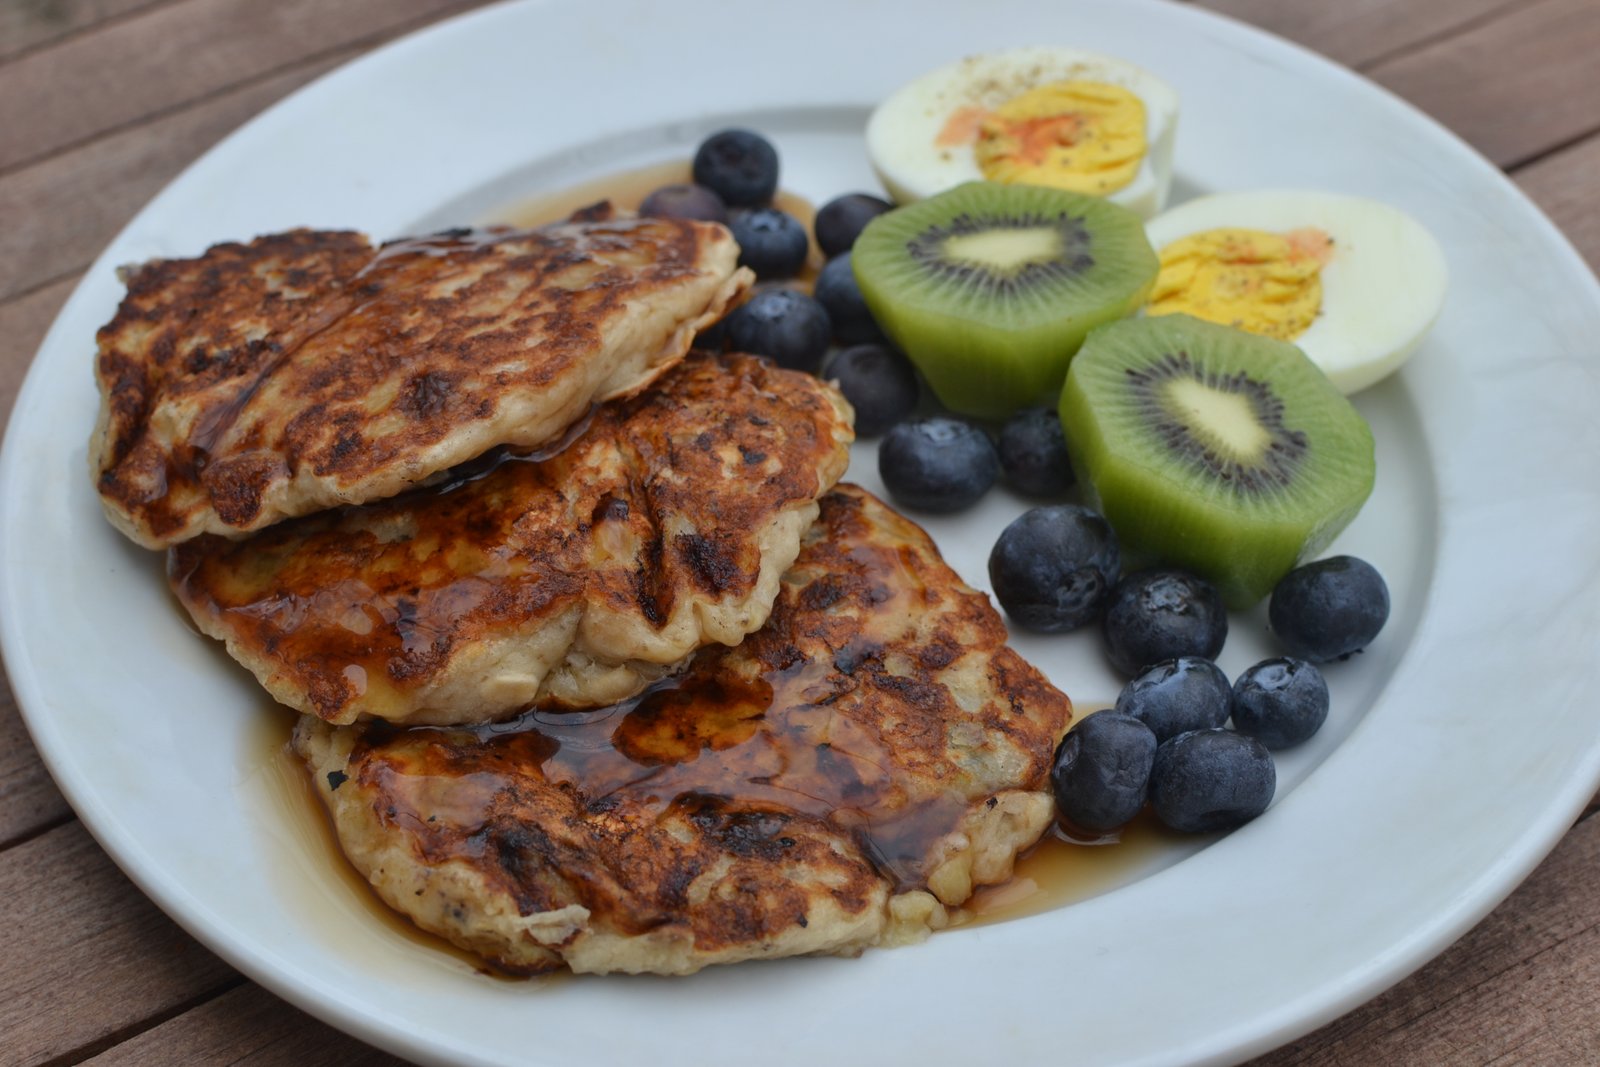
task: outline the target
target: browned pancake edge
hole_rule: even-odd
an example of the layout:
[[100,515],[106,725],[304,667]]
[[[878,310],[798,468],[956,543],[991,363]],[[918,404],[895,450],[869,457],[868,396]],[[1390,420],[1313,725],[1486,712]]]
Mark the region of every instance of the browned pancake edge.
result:
[[295,738],[349,858],[387,902],[421,925],[510,970],[532,972],[565,964],[576,971],[688,973],[710,964],[810,953],[848,953],[925,936],[978,886],[1005,880],[1016,854],[1038,839],[1053,815],[1047,767],[1072,714],[1068,699],[1007,646],[1005,627],[986,597],[959,581],[921,530],[860,489],[843,485],[826,497],[765,627],[734,648],[708,648],[676,679],[623,706],[579,714],[535,713],[497,727],[398,729],[382,724],[338,728],[304,718]]
[[686,354],[697,331],[717,320],[751,280],[725,227],[681,220],[617,218],[604,213],[537,230],[460,230],[373,247],[358,233],[301,230],[216,246],[197,258],[154,261],[126,272],[128,291],[114,319],[99,331],[96,373],[102,404],[90,447],[90,468],[109,520],[145,547],[162,548],[207,532],[236,538],[286,517],[384,498],[499,445],[531,448],[560,437],[594,402],[638,391]]
[[821,497],[841,476],[849,460],[851,412],[837,390],[816,378],[743,355],[696,355],[674,368],[645,393],[599,407],[574,439],[543,459],[506,459],[484,470],[458,471],[452,484],[373,504],[286,521],[240,542],[207,535],[171,549],[168,577],[200,630],[223,641],[278,700],[339,724],[371,717],[411,723],[472,723],[504,718],[532,704],[585,708],[621,700],[666,674],[704,643],[734,644],[762,625]]

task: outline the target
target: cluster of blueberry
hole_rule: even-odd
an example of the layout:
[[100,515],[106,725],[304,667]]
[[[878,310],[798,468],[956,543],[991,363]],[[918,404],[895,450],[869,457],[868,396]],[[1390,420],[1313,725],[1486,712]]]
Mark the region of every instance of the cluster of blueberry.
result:
[[[783,367],[819,374],[835,381],[856,409],[856,432],[863,437],[879,435],[913,412],[921,392],[916,372],[903,355],[890,346],[871,315],[854,276],[850,250],[867,223],[893,206],[870,193],[853,193],[834,198],[818,210],[813,221],[816,243],[826,260],[809,294],[785,285],[762,286],[728,318],[698,339],[700,348],[722,347],[767,356]],[[728,225],[741,250],[740,263],[754,271],[759,282],[784,282],[803,272],[810,255],[810,241],[803,222],[773,204],[779,181],[779,158],[774,146],[757,132],[730,128],[711,135],[697,147],[692,166],[693,183],[667,186],[652,192],[641,204],[641,214],[717,221]],[[822,362],[831,345],[840,346],[824,367]]]
[[[1099,621],[1108,660],[1129,681],[1114,710],[1091,716],[1066,736],[1056,754],[1052,779],[1062,818],[1078,831],[1098,834],[1118,829],[1149,802],[1160,821],[1182,831],[1207,832],[1237,827],[1268,807],[1277,777],[1270,752],[1306,741],[1328,716],[1329,692],[1317,663],[1346,658],[1365,647],[1383,627],[1389,611],[1388,589],[1375,568],[1346,555],[1304,565],[1281,579],[1270,600],[1269,625],[1289,656],[1254,665],[1232,685],[1213,661],[1225,643],[1229,617],[1214,586],[1185,571],[1158,567],[1124,576],[1115,532],[1102,515],[1081,505],[1059,504],[1032,508],[1006,527],[990,553],[988,568],[994,594],[1014,625],[1041,632],[1066,632]],[[1071,467],[1057,412],[1040,408],[1021,411],[1004,425],[996,441],[972,422],[941,416],[901,422],[880,446],[880,473],[890,494],[902,505],[937,512],[956,511],[974,504],[1002,476],[1027,495],[1058,496],[1072,485]]]
[[[1162,822],[1180,831],[1207,832],[1234,828],[1266,809],[1277,786],[1271,751],[1304,742],[1321,727],[1329,710],[1329,689],[1316,663],[1349,657],[1370,642],[1388,619],[1388,592],[1381,576],[1364,561],[1342,556],[1301,567],[1281,580],[1269,604],[1269,624],[1289,656],[1252,665],[1232,685],[1214,661],[1225,643],[1229,621],[1221,597],[1212,585],[1182,570],[1152,569],[1123,576],[1117,536],[1105,518],[1084,506],[1060,504],[1032,508],[1009,525],[993,547],[988,566],[994,593],[1014,625],[1057,633],[1099,622],[1110,664],[1130,679],[1113,709],[1087,717],[1063,739],[1054,758],[1052,782],[1062,819],[1078,830],[1099,835],[1120,828],[1148,803]],[[975,423],[946,414],[910,419],[920,395],[917,373],[877,328],[852,271],[851,248],[866,225],[892,205],[868,194],[848,194],[823,205],[814,219],[815,239],[828,261],[817,277],[813,297],[790,287],[764,286],[699,343],[767,355],[781,365],[833,378],[856,409],[859,436],[886,434],[879,449],[879,476],[899,504],[935,514],[958,511],[974,505],[1002,476],[1021,493],[1056,498],[1072,488],[1074,475],[1057,411],[1040,407],[1014,413],[995,437]],[[647,214],[707,219],[727,223],[742,249],[741,260],[765,283],[800,274],[811,252],[804,225],[770,203],[778,187],[778,156],[770,142],[748,129],[716,133],[700,145],[693,162],[694,184],[657,189],[640,207]],[[831,342],[843,347],[823,366]]]
[[[1290,655],[1254,664],[1231,684],[1214,661],[1226,638],[1227,616],[1210,585],[1179,570],[1148,570],[1129,575],[1111,587],[1101,620],[1109,657],[1118,669],[1132,676],[1111,710],[1089,716],[1064,738],[1054,757],[1052,783],[1062,818],[1079,831],[1098,834],[1121,828],[1148,803],[1164,825],[1188,833],[1233,829],[1266,810],[1276,788],[1276,771],[1270,752],[1300,744],[1314,735],[1326,720],[1330,703],[1328,686],[1316,663],[1349,657],[1366,646],[1386,623],[1389,607],[1387,588],[1378,572],[1364,561],[1341,555],[1290,571],[1274,590],[1269,607],[1270,627]],[[1080,516],[1076,521],[1089,529],[1094,524]]]
[[898,503],[930,512],[947,513],[971,507],[1004,475],[1009,484],[1027,496],[1058,497],[1075,483],[1058,413],[1053,409],[1036,407],[1019,410],[1003,424],[996,440],[973,422],[947,415],[934,415],[898,423],[887,433],[879,449],[879,471],[887,490]]

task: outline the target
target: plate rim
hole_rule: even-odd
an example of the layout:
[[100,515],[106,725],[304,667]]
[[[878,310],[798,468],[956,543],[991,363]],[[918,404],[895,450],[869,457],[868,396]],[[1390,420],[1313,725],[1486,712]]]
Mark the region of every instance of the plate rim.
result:
[[[405,1042],[339,1000],[313,1000],[304,986],[277,972],[265,957],[233,942],[220,919],[184,887],[164,879],[133,841],[128,839],[100,796],[72,773],[60,751],[38,742],[42,732],[49,738],[48,703],[30,663],[20,659],[28,641],[21,633],[12,568],[18,565],[9,521],[0,527],[0,639],[22,717],[48,770],[91,834],[135,884],[177,922],[233,966],[281,997],[370,1043],[408,1055],[443,1056],[444,1049],[426,1049]],[[1546,806],[1540,825],[1529,828],[1526,847],[1503,857],[1502,863],[1481,873],[1477,883],[1496,887],[1472,896],[1471,903],[1443,915],[1406,953],[1398,953],[1358,981],[1344,983],[1344,993],[1310,1014],[1283,1008],[1281,1022],[1250,1040],[1226,1041],[1202,1056],[1229,1056],[1268,1049],[1343,1013],[1422,965],[1496,907],[1557,844],[1600,782],[1600,745],[1590,751],[1586,774],[1569,777],[1559,803]],[[467,27],[499,20],[509,11],[554,7],[539,0],[522,3],[502,3],[451,16],[365,54],[307,84],[259,114],[205,153],[152,199],[99,256],[54,320],[19,389],[0,456],[0,500],[11,498],[29,404],[50,372],[40,355],[58,343],[54,339],[129,234],[191,174],[250,139],[259,125],[327,92],[338,78],[363,78],[439,34],[468,32]],[[1590,304],[1600,309],[1600,285],[1571,242],[1506,175],[1457,136],[1404,99],[1309,50],[1226,15],[1152,0],[1138,0],[1138,5],[1164,17],[1177,10],[1204,23],[1213,19],[1273,47],[1290,49],[1298,58],[1346,77],[1366,91],[1376,90],[1408,117],[1445,136],[1486,175],[1492,175],[1546,231],[1540,237],[1566,259],[1562,271],[1588,277]]]

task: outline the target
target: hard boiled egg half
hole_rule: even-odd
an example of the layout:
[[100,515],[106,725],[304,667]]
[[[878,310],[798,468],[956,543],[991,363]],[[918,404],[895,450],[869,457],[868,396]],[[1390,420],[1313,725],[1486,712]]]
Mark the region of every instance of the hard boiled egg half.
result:
[[1100,196],[1133,209],[1148,219],[1164,205],[1171,179],[1178,96],[1168,85],[1130,63],[1089,52],[1061,47],[1035,47],[969,57],[926,74],[895,92],[873,112],[866,131],[869,159],[889,193],[902,204],[926,198],[967,181],[979,180],[1049,186]]
[[1147,233],[1160,258],[1160,272],[1144,313],[1154,315],[1179,312],[1294,343],[1348,395],[1392,373],[1416,349],[1442,308],[1448,272],[1439,244],[1420,224],[1394,207],[1364,198],[1312,191],[1264,190],[1204,196],[1161,214],[1147,224]]

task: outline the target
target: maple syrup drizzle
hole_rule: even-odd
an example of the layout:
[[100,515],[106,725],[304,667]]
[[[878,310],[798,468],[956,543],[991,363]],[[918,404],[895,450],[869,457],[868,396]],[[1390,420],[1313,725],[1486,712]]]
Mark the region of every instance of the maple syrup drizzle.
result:
[[[414,925],[408,918],[388,906],[346,858],[325,807],[321,803],[304,762],[293,752],[289,741],[297,716],[291,710],[274,705],[257,717],[251,749],[274,822],[310,870],[326,873],[333,886],[322,885],[324,892],[333,892],[336,902],[370,918],[384,933],[442,954],[471,971],[494,980],[527,984],[530,978],[498,971],[478,956]],[[323,901],[295,868],[280,871],[287,893],[306,911],[315,911]],[[560,979],[559,972],[533,977],[540,984]]]
[[1147,810],[1113,837],[1092,843],[1074,839],[1054,827],[1034,846],[1018,858],[1011,878],[1002,884],[979,887],[961,908],[955,925],[964,926],[985,925],[1029,917],[1086,900],[1125,885],[1182,843],[1183,837],[1161,826]]
[[[768,658],[776,650],[759,636],[746,641],[759,651],[714,648],[703,651],[682,675],[657,685],[632,701],[588,713],[531,711],[507,722],[473,727],[421,727],[405,730],[375,723],[367,726],[350,759],[376,769],[371,781],[396,808],[395,822],[417,835],[425,851],[436,858],[477,857],[503,797],[553,788],[574,791],[591,812],[625,808],[642,821],[681,806],[727,801],[740,810],[765,810],[823,821],[852,836],[867,858],[899,890],[923,887],[933,843],[953,830],[976,800],[955,791],[923,788],[896,771],[896,757],[874,722],[852,717],[850,701],[878,699],[874,693],[860,692],[852,674],[876,650],[846,646],[828,660]],[[887,613],[916,612],[926,589],[910,575],[896,548],[864,545],[851,549],[848,564],[866,574],[898,574],[882,584],[894,594],[879,608]]]
[[[499,751],[501,765],[516,764],[532,752],[557,781],[581,780],[592,794],[647,788],[659,799],[680,788],[712,784],[725,791],[728,783],[707,782],[725,770],[728,761],[715,759],[686,773],[684,764],[669,762],[697,743],[713,753],[730,732],[745,733],[760,713],[761,695],[725,693],[709,724],[676,722],[674,711],[687,708],[694,696],[682,687],[666,683],[631,703],[582,713],[530,713],[512,722],[457,729],[421,728],[407,731],[376,727],[390,741],[399,736],[469,735]],[[1075,839],[1056,827],[1017,860],[1012,878],[1001,884],[979,887],[954,916],[955,927],[979,926],[1020,919],[1061,908],[1115,889],[1180,845],[1186,839],[1160,826],[1147,810],[1117,834],[1094,842]],[[267,718],[271,790],[298,844],[335,874],[356,901],[388,930],[445,953],[482,974],[505,980],[513,977],[487,967],[481,959],[418,927],[383,903],[345,857],[303,764],[286,743],[294,717],[280,708]],[[412,775],[411,784],[433,819],[414,813],[413,828],[441,821],[465,829],[483,824],[488,802],[508,784],[504,776],[480,771],[464,777],[441,774]],[[911,873],[906,846],[921,838],[903,826],[879,826],[886,845],[868,845],[876,863],[899,863],[902,874]],[[793,805],[798,798],[783,782],[756,781],[754,791]],[[851,808],[846,823],[873,829],[869,813]],[[821,812],[830,801],[808,794],[797,805]],[[794,671],[787,680],[793,689],[804,691],[806,671]],[[924,812],[925,832],[945,822]],[[670,761],[653,765],[650,750]]]
[[[532,228],[564,220],[574,212],[607,199],[620,210],[636,211],[650,193],[666,185],[692,182],[691,163],[686,160],[674,160],[620,172],[554,192],[538,193],[493,213],[487,221],[489,225],[508,225],[520,228]],[[825,260],[815,239],[814,228],[815,209],[809,200],[781,188],[773,197],[772,205],[797,219],[807,231],[810,249],[806,263],[798,275],[782,284],[810,292]]]
[[[800,665],[763,672],[744,686],[687,676],[659,685],[632,702],[583,713],[530,712],[506,723],[460,728],[370,726],[361,746],[402,744],[422,762],[397,761],[424,773],[389,768],[390,785],[414,796],[413,826],[433,834],[446,823],[460,840],[485,823],[490,800],[530,767],[551,783],[580,784],[590,797],[629,795],[664,809],[685,796],[719,796],[773,805],[834,821],[853,832],[875,864],[902,889],[921,884],[917,860],[931,839],[949,831],[968,804],[955,796],[907,806],[885,770],[889,758],[878,740],[828,712],[826,687],[835,665]],[[1110,844],[1083,844],[1055,830],[1019,858],[1010,881],[978,889],[955,917],[961,926],[1008,921],[1065,906],[1113,888],[1175,845],[1176,839],[1145,813]],[[510,978],[390,909],[346,860],[304,765],[286,744],[293,716],[278,707],[262,720],[269,726],[269,789],[303,852],[320,857],[382,926],[462,962],[480,974]],[[556,192],[532,196],[493,214],[487,223],[525,229],[559,221],[603,199],[632,212],[654,188],[691,180],[687,161],[672,161],[615,174]],[[503,768],[452,775],[438,757],[467,744],[495,757],[475,765]],[[780,190],[773,204],[797,218],[811,235],[815,209],[804,199]],[[453,233],[406,243],[393,254],[444,251],[463,238]],[[802,275],[786,284],[809,290],[823,261],[812,235],[812,251]],[[488,472],[468,467],[442,479],[451,490]],[[483,465],[499,467],[503,455]]]

